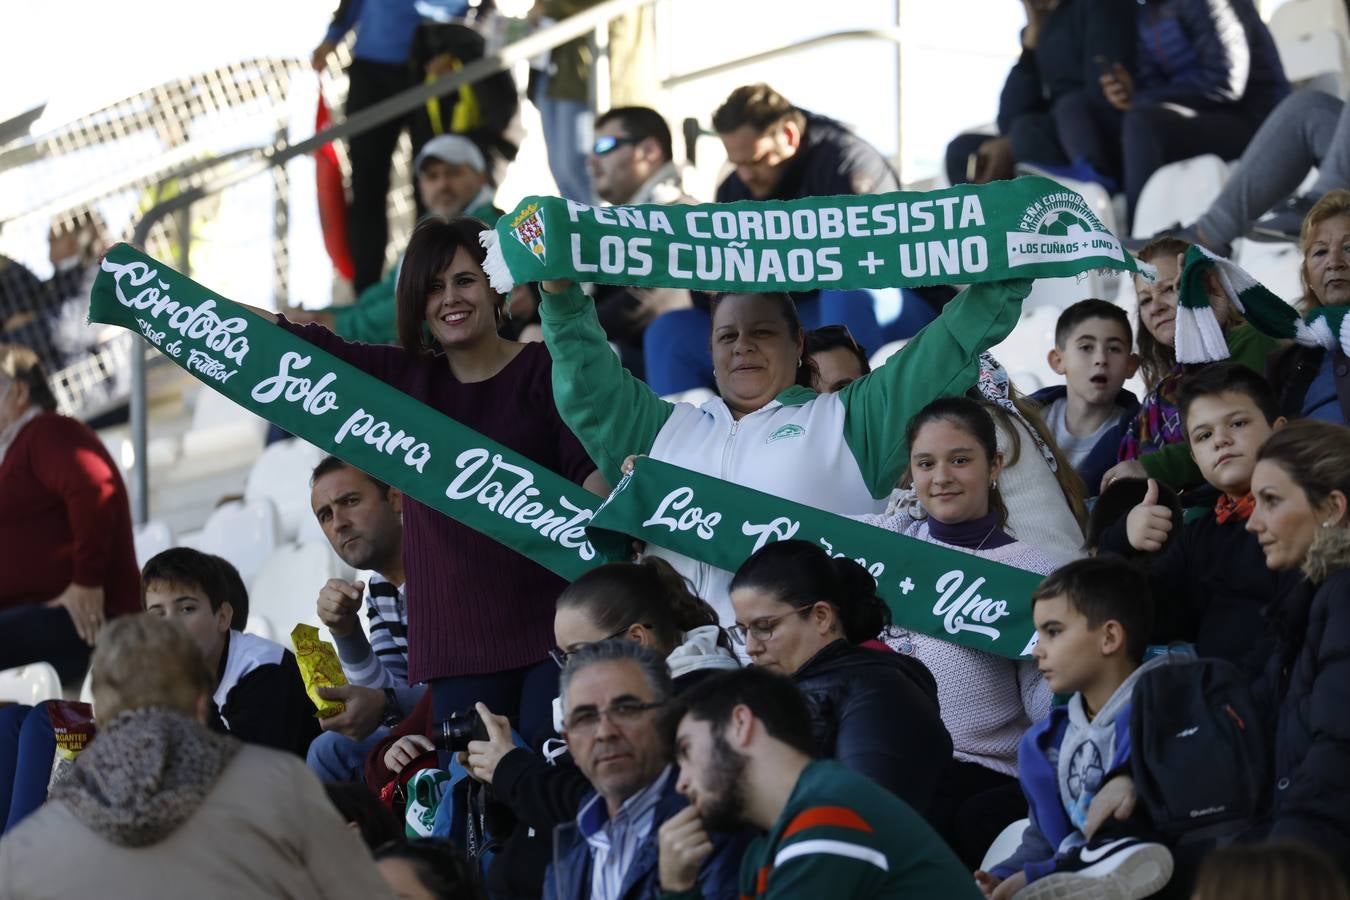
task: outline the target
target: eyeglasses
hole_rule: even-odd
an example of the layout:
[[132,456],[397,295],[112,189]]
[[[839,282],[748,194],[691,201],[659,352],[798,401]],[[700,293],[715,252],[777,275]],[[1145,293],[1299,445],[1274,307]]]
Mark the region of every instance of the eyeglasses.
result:
[[628,137],[623,137],[609,135],[596,138],[593,144],[592,151],[593,155],[598,157],[604,156],[625,145],[634,145],[640,143],[644,138]]
[[787,612],[777,616],[760,618],[748,624],[735,623],[728,629],[735,642],[742,645],[746,643],[747,635],[754,637],[757,641],[766,642],[772,638],[780,622],[794,614],[804,615],[814,608],[814,603],[804,607]]
[[858,352],[859,346],[848,327],[842,324],[835,324],[818,327],[807,332],[807,338],[815,343],[830,346],[841,344]]
[[588,736],[596,732],[602,717],[607,717],[611,724],[622,727],[633,723],[648,711],[664,706],[667,701],[644,702],[635,700],[620,700],[605,708],[584,707],[575,711],[565,718],[563,723],[569,737]]
[[549,649],[549,655],[560,668],[565,668],[568,658],[591,644],[616,638],[628,631],[635,624],[639,624],[644,628],[651,629],[652,625],[644,623],[631,623],[596,641],[573,645],[577,648],[571,651],[559,648]]

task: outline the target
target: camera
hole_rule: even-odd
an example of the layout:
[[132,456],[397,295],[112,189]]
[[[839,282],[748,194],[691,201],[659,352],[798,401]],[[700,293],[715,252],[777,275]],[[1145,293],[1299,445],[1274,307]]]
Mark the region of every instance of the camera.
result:
[[443,721],[433,739],[438,750],[445,752],[454,752],[467,751],[468,742],[481,741],[485,742],[490,740],[485,724],[476,710],[470,709],[464,712],[453,713]]

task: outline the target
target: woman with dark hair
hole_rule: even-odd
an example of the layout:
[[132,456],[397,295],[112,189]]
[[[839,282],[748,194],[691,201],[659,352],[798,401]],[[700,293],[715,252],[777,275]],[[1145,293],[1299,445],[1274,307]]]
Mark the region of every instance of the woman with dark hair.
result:
[[[319,325],[298,326],[278,316],[279,326],[484,435],[600,494],[608,492],[584,450],[562,421],[553,403],[550,355],[542,344],[510,342],[497,334],[506,299],[491,289],[481,267],[485,254],[477,238],[488,226],[475,219],[430,217],[419,224],[408,244],[397,287],[399,348],[346,342]],[[519,722],[520,733],[534,745],[551,732],[550,701],[557,692],[558,669],[547,657],[553,642],[551,619],[553,601],[565,586],[562,579],[500,543],[408,497],[404,503],[404,561],[407,577],[409,682],[430,682],[436,722],[471,708],[478,700]]]
[[[938,828],[965,861],[974,867],[1000,829],[1025,814],[1025,803],[1016,778],[1018,744],[1025,730],[1048,713],[1051,695],[1032,659],[1017,661],[917,633],[888,628],[885,642],[904,656],[914,656],[931,670],[936,681],[943,721],[951,735],[954,753],[934,807],[940,814]],[[1048,575],[1057,565],[1046,553],[1020,542],[1007,533],[1007,509],[997,485],[1003,467],[992,417],[981,405],[963,396],[936,400],[925,407],[908,423],[909,473],[921,512],[903,509],[891,515],[858,517],[869,524],[1029,571]]]
[[810,542],[791,540],[768,544],[742,564],[731,582],[731,600],[738,619],[731,632],[745,647],[752,664],[790,676],[806,696],[819,753],[866,775],[921,812],[929,810],[937,786],[951,756],[952,743],[939,713],[937,686],[932,675],[919,660],[866,646],[890,623],[889,609],[877,594],[874,578],[857,562],[832,557]]

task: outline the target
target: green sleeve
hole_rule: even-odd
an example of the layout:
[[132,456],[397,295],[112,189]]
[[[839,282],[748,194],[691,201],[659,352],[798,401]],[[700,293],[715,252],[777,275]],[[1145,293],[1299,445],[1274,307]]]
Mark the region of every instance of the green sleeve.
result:
[[884,497],[892,490],[908,462],[908,450],[904,437],[908,422],[923,406],[942,395],[959,395],[977,383],[979,354],[1005,339],[1018,322],[1022,299],[1031,291],[1032,280],[1022,279],[972,285],[947,304],[940,316],[911,339],[878,370],[848,385],[838,395],[845,408],[844,437],[874,498]]
[[[1191,455],[1188,443],[1183,442],[1170,445],[1156,452],[1140,457],[1140,461],[1148,475],[1174,490],[1181,490],[1200,484],[1204,478]],[[1227,339],[1231,360],[1241,363],[1259,374],[1264,375],[1267,358],[1271,353],[1281,347],[1281,342],[1262,333],[1249,324],[1244,324],[1229,332]]]
[[646,384],[625,371],[609,344],[596,314],[593,301],[575,286],[563,294],[542,293],[539,311],[546,344],[552,357],[552,377],[555,402],[562,418],[610,484],[617,484],[621,477],[621,464],[628,455],[648,453],[660,430],[674,411],[674,405],[657,397]]
[[398,268],[396,265],[387,276],[362,292],[351,306],[333,308],[336,333],[348,341],[383,344],[391,344],[397,341],[397,308],[395,293]]

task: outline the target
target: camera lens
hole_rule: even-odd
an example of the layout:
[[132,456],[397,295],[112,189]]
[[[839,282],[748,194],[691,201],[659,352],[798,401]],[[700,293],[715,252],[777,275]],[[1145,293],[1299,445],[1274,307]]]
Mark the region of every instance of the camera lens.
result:
[[489,741],[486,726],[476,711],[472,709],[463,712],[453,713],[441,723],[438,733],[432,737],[437,749],[444,752],[454,752],[467,751],[470,741]]

